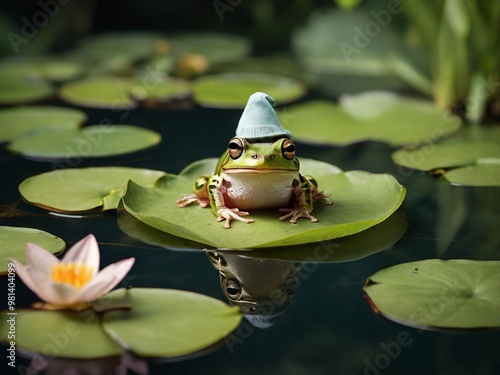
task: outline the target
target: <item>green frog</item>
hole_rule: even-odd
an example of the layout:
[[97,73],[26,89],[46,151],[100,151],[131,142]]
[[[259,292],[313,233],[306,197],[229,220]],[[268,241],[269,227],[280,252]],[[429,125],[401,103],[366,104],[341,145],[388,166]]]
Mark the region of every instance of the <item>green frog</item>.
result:
[[278,220],[288,220],[294,225],[299,218],[306,218],[315,223],[319,220],[312,215],[314,202],[318,200],[330,205],[332,203],[326,200],[327,195],[319,191],[317,182],[313,177],[300,175],[300,163],[296,156],[296,146],[290,138],[290,133],[283,129],[273,109],[274,100],[265,93],[256,93],[251,96],[238,125],[236,136],[229,141],[227,149],[217,163],[214,175],[199,177],[195,183],[193,194],[186,195],[176,201],[180,208],[197,201],[201,207],[211,207],[218,221],[225,221],[224,228],[231,228],[231,221],[236,220],[246,223],[252,223],[254,219],[246,218],[250,213],[246,210],[278,208],[283,214]]

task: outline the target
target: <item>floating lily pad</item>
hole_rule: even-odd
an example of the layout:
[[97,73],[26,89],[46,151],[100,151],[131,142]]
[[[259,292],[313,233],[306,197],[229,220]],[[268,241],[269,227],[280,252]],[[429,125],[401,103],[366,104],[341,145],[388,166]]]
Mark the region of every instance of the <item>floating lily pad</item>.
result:
[[217,220],[210,208],[202,208],[196,205],[179,208],[175,201],[183,195],[191,192],[194,182],[199,175],[209,175],[213,172],[216,159],[205,159],[187,167],[179,176],[169,175],[159,180],[155,188],[146,188],[130,182],[123,200],[125,209],[134,216],[148,225],[174,235],[217,248],[238,249],[295,245],[337,238],[360,232],[381,222],[392,214],[401,204],[405,195],[405,190],[392,176],[385,174],[372,174],[367,172],[357,171],[338,173],[338,169],[328,164],[305,159],[301,159],[303,173],[308,175],[313,169],[320,188],[330,194],[333,202],[332,206],[316,204],[314,214],[319,220],[318,224],[302,219],[296,225],[278,220],[279,214],[277,210],[254,210],[249,213],[256,222],[249,224],[235,222],[230,230],[224,228]]
[[205,107],[226,108],[244,108],[250,95],[259,91],[269,94],[275,101],[277,105],[287,103],[298,99],[305,94],[306,88],[304,84],[294,79],[275,75],[259,74],[255,73],[229,73],[206,76],[197,79],[194,84],[194,99],[196,103]]
[[236,329],[240,322],[242,315],[237,307],[231,307],[221,301],[203,295],[185,291],[164,289],[135,288],[131,289],[120,289],[109,294],[103,299],[103,303],[113,303],[131,305],[131,311],[115,311],[107,313],[104,317],[103,322],[104,329],[123,347],[141,356],[156,357],[177,357],[201,350],[219,341]]
[[445,179],[454,185],[479,186],[500,186],[500,158],[494,159],[478,159],[475,165],[453,169],[445,172],[443,175]]
[[[123,351],[103,330],[98,317],[90,311],[77,312],[73,311],[49,311],[22,309],[18,309],[15,318],[15,335],[16,347],[25,349],[51,357],[86,358],[100,358],[118,355]],[[8,319],[12,317],[5,311],[1,311],[0,335],[1,341],[10,342],[7,338],[9,327]]]
[[27,263],[25,255],[27,243],[34,243],[56,254],[64,250],[65,246],[65,242],[61,239],[47,232],[32,228],[28,228],[5,226],[0,226],[0,274],[7,273],[9,260],[14,258],[25,264]]
[[0,110],[0,142],[10,141],[19,136],[33,131],[47,128],[78,129],[85,120],[87,116],[82,112],[74,109],[49,106],[25,106],[21,107],[4,109]]
[[32,103],[46,99],[52,96],[57,90],[49,83],[41,81],[37,81],[31,82],[21,78],[5,78],[0,79],[0,105],[15,105]]
[[37,80],[54,81],[59,82],[74,79],[83,74],[83,66],[73,61],[67,61],[50,58],[36,58],[34,59],[8,60],[0,63],[0,79],[16,78],[30,80]]
[[82,58],[95,61],[100,61],[122,57],[134,60],[144,59],[152,56],[156,54],[163,54],[169,51],[168,44],[163,34],[140,31],[130,31],[128,32],[112,32],[93,36],[84,39],[81,45],[74,53]]
[[150,85],[137,85],[133,87],[130,93],[133,99],[140,101],[166,102],[175,99],[182,99],[191,95],[192,90],[192,86],[187,80],[172,78],[157,80]]
[[458,118],[445,119],[442,111],[431,102],[401,97],[387,92],[371,92],[352,96],[346,96],[342,97],[339,104],[323,100],[316,100],[287,107],[279,114],[280,119],[286,129],[291,131],[295,139],[302,141],[321,144],[346,145],[369,140],[383,142],[393,145],[403,145],[435,140],[459,130],[460,124]]
[[457,329],[500,328],[500,261],[447,260],[430,259],[426,260],[399,264],[379,271],[368,279],[364,289],[375,309],[386,317],[399,323],[424,329],[444,328]]
[[87,211],[101,207],[105,210],[116,209],[117,205],[123,194],[123,190],[129,180],[133,180],[140,184],[152,186],[164,173],[160,171],[121,167],[94,167],[96,168],[66,169],[56,170],[40,174],[26,179],[19,186],[19,190],[24,199],[37,206],[51,211],[75,213]]
[[243,37],[227,34],[208,32],[201,32],[197,33],[193,33],[175,34],[167,36],[168,43],[170,44],[172,55],[177,58],[187,54],[195,54],[203,56],[211,64],[231,62],[245,58],[250,53],[250,43],[248,39]]
[[488,141],[460,141],[456,142],[451,141],[441,144],[433,144],[423,145],[419,148],[412,150],[399,150],[392,154],[392,159],[399,165],[423,171],[429,171],[440,168],[450,168],[469,165],[475,163],[477,159],[488,158],[500,158],[500,143]]
[[136,106],[136,102],[131,98],[130,93],[135,86],[139,86],[137,82],[131,79],[108,77],[94,77],[90,78],[85,78],[80,80],[67,83],[62,86],[59,94],[62,99],[67,102],[73,104],[86,107],[105,108],[109,109],[132,108]]
[[148,148],[158,144],[161,140],[160,134],[150,130],[130,125],[92,125],[79,130],[47,129],[34,133],[27,134],[14,140],[8,147],[8,149],[29,158],[40,160],[70,160],[73,164],[76,159],[115,156],[134,152]]

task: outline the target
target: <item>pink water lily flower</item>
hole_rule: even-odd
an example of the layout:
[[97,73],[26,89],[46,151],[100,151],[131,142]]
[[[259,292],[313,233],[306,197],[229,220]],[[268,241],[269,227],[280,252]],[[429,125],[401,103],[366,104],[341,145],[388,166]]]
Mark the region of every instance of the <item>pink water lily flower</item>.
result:
[[135,262],[135,258],[130,258],[111,264],[99,271],[100,257],[97,241],[93,235],[89,234],[68,250],[64,257],[60,260],[47,250],[33,243],[28,243],[26,252],[28,264],[25,265],[15,260],[11,260],[15,265],[16,273],[29,288],[41,299],[49,304],[61,307],[73,307],[88,304],[112,290],[127,274]]

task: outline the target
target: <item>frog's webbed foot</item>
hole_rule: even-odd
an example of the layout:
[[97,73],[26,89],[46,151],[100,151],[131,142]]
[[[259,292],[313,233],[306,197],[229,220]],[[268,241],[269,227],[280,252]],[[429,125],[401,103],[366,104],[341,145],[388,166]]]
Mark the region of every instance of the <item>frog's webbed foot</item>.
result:
[[280,217],[279,216],[279,220],[283,221],[289,218],[290,218],[290,222],[294,224],[296,223],[298,218],[307,218],[311,220],[313,222],[318,222],[318,219],[311,215],[307,208],[302,206],[298,206],[300,207],[292,208],[285,208],[279,209],[279,212],[286,213],[288,213]]
[[315,201],[319,201],[320,203],[328,205],[332,205],[334,203],[326,198],[331,197],[331,194],[326,194],[322,191],[320,192],[315,192],[313,196],[313,198]]
[[203,208],[208,207],[210,203],[208,199],[206,198],[202,198],[198,196],[195,194],[187,194],[189,195],[185,195],[181,198],[176,200],[177,205],[182,208],[192,203],[197,202],[198,202],[201,207]]
[[217,212],[218,216],[217,221],[219,222],[225,220],[224,228],[227,229],[231,228],[230,221],[232,220],[236,220],[241,221],[247,223],[251,223],[255,220],[251,219],[247,219],[240,217],[249,215],[249,213],[245,211],[241,211],[240,212],[238,208],[233,208],[221,207]]

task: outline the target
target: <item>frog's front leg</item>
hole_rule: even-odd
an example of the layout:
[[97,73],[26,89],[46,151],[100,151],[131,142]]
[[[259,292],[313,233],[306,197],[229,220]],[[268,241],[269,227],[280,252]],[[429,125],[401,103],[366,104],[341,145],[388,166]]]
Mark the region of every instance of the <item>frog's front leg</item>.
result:
[[224,228],[227,229],[231,228],[230,224],[231,220],[236,220],[241,221],[247,223],[251,223],[255,220],[251,219],[246,219],[240,216],[246,216],[250,214],[245,211],[241,211],[237,208],[227,208],[224,199],[224,193],[226,189],[223,182],[223,178],[219,175],[210,177],[208,187],[208,192],[210,196],[210,202],[213,212],[216,214],[218,222],[225,220]]
[[185,195],[181,198],[176,200],[177,205],[182,208],[194,202],[198,202],[201,207],[205,208],[210,204],[208,195],[208,191],[207,187],[208,185],[209,177],[205,176],[200,176],[196,181],[194,185],[194,193]]
[[298,179],[294,180],[293,186],[295,198],[294,207],[292,208],[284,208],[279,210],[279,211],[287,214],[279,217],[279,220],[285,220],[289,218],[291,223],[295,224],[299,218],[307,218],[314,222],[318,222],[317,218],[311,215],[313,208],[313,204],[315,200],[319,200],[326,204],[330,204],[332,203],[326,200],[327,195],[318,191],[318,185],[315,179],[311,177],[306,177],[299,174]]

